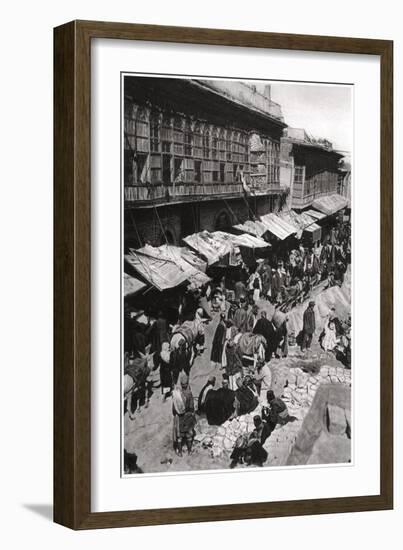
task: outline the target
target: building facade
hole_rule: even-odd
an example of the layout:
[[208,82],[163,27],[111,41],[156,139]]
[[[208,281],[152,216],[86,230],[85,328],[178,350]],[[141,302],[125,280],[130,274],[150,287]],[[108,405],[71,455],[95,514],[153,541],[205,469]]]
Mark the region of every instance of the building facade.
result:
[[179,244],[184,236],[203,230],[224,230],[234,225],[281,208],[287,191],[280,183],[280,142],[285,126],[280,106],[270,100],[270,87],[266,86],[261,90],[254,86],[232,81],[214,81],[124,76],[124,118],[123,139],[124,169],[124,202],[125,246],[135,248],[146,243],[156,246],[165,243]]
[[345,154],[340,163],[339,169],[338,188],[338,194],[344,197],[348,200],[350,207],[351,205],[351,159],[349,155]]
[[340,176],[339,163],[343,155],[333,149],[332,143],[324,139],[318,141],[310,137],[303,129],[287,128],[281,142],[281,181],[283,186],[290,188],[288,202],[290,208],[301,210],[310,207],[315,200],[321,197],[338,193]]

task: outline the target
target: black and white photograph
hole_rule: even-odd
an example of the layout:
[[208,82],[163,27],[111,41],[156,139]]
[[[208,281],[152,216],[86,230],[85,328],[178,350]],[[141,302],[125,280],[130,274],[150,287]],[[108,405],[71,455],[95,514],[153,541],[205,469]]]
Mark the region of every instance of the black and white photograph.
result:
[[353,148],[353,85],[236,79],[195,76],[121,73],[121,92],[121,437],[122,475],[153,474],[288,467],[347,465],[353,462],[351,301],[352,221],[351,217]]
[[36,3],[21,0],[3,5],[2,163],[1,227],[2,243],[2,397],[2,548],[20,550],[40,540],[40,547],[62,550],[110,550],[111,546],[172,550],[184,543],[197,550],[224,545],[232,550],[258,544],[304,550],[348,550],[357,539],[365,550],[378,550],[387,541],[401,538],[403,519],[403,439],[397,419],[403,418],[403,291],[403,215],[402,161],[403,106],[403,44],[399,3],[388,0],[376,11],[362,1],[340,0],[333,8],[315,0],[243,4],[207,0],[188,9],[181,0],[145,2],[78,0]]

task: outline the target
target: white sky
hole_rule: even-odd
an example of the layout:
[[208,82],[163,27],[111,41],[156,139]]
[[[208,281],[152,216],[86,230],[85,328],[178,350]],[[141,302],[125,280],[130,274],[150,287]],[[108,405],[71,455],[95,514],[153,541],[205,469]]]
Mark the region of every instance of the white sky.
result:
[[277,83],[271,82],[271,94],[272,100],[280,104],[285,121],[290,127],[303,128],[310,134],[317,138],[325,138],[332,142],[335,149],[351,152],[353,140],[352,95],[352,86],[342,85]]

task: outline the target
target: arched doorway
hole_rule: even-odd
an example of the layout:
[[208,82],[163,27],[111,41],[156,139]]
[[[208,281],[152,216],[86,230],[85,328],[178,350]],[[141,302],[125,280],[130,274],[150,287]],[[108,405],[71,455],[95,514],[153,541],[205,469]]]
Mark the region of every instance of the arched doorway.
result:
[[158,240],[158,246],[167,244],[172,245],[176,245],[176,239],[174,229],[165,227],[162,231],[161,229]]
[[165,230],[165,235],[167,243],[167,244],[174,245],[175,245],[175,238],[171,230],[167,229],[169,230]]
[[231,219],[227,211],[223,210],[217,215],[215,223],[215,230],[219,231],[223,231],[231,227],[232,223],[231,224]]

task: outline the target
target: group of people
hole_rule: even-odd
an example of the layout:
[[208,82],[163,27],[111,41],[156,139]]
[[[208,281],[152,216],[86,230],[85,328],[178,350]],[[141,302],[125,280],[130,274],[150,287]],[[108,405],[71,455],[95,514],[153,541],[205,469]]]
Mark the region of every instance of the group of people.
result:
[[[169,324],[165,314],[161,309],[155,319],[148,318],[148,325],[132,323],[128,348],[125,352],[125,394],[131,419],[136,411],[140,411],[142,406],[147,407],[153,391],[156,387],[160,387],[164,400],[171,395],[174,387],[177,383],[180,372],[184,371],[188,375],[194,355],[193,346],[188,346],[187,341],[191,339],[200,352],[204,350],[204,324],[211,319],[204,317],[204,310],[196,305],[196,309],[191,315],[187,313],[185,320],[174,325]],[[186,352],[182,353],[183,347],[186,347]]]
[[237,439],[230,457],[231,461],[230,468],[234,468],[238,464],[243,464],[257,466],[262,466],[269,456],[264,446],[264,444],[277,425],[286,423],[290,418],[286,404],[281,398],[275,397],[273,390],[268,390],[266,394],[267,406],[262,407],[262,411],[261,416],[255,415],[253,418],[254,429],[249,433],[243,433]]
[[[146,332],[148,339],[145,348],[128,355],[125,371],[124,387],[126,407],[130,418],[133,419],[136,411],[140,411],[143,406],[147,407],[155,387],[159,385],[164,402],[168,397],[172,397],[173,435],[173,446],[178,456],[182,456],[183,450],[192,453],[197,415],[205,415],[210,425],[220,425],[228,420],[254,411],[259,404],[260,396],[267,395],[267,404],[270,408],[271,371],[266,360],[271,358],[267,356],[267,349],[254,368],[245,369],[242,359],[242,355],[236,345],[236,337],[243,334],[232,320],[221,314],[214,336],[211,352],[212,361],[223,369],[221,387],[216,387],[216,376],[209,376],[195,401],[189,382],[189,373],[173,368],[172,355],[169,339],[170,330],[161,311],[158,318]],[[268,329],[266,323],[270,324],[270,333],[275,332],[264,310],[257,320],[258,312],[253,305],[251,310],[256,317],[253,328],[255,336],[264,333],[268,338]],[[243,456],[239,441],[234,451],[237,456],[234,463]],[[262,437],[259,445],[255,442],[253,446],[255,450],[265,442]],[[259,462],[252,451],[253,463]],[[242,298],[240,308],[246,308]],[[262,464],[263,449],[259,454]],[[267,420],[262,419],[263,426],[267,425]],[[224,348],[226,360],[222,360]],[[272,417],[271,432],[274,427]],[[154,376],[158,373],[159,380]],[[262,341],[267,342],[262,335]],[[265,428],[264,433],[268,436]]]
[[[229,419],[253,412],[260,401],[265,403],[261,416],[254,416],[255,428],[251,434],[240,437],[233,448],[231,467],[241,462],[262,465],[268,457],[263,445],[277,424],[286,421],[288,414],[286,404],[272,393],[272,374],[269,364],[272,357],[286,357],[288,352],[287,310],[295,304],[306,300],[315,284],[325,280],[328,286],[342,283],[345,270],[350,260],[350,231],[334,231],[325,245],[316,248],[298,247],[279,257],[273,254],[270,262],[265,258],[249,269],[244,264],[237,279],[230,282],[223,276],[215,287],[209,285],[201,290],[188,289],[181,298],[178,311],[178,323],[175,330],[161,310],[154,321],[141,329],[132,331],[130,338],[130,348],[125,355],[124,386],[125,403],[130,419],[134,418],[136,412],[147,406],[153,393],[159,386],[163,401],[172,398],[173,442],[175,450],[180,457],[185,447],[192,454],[197,414],[205,415],[209,424],[220,425]],[[217,377],[210,375],[195,401],[189,382],[191,363],[189,357],[172,347],[173,332],[183,339],[180,345],[187,346],[186,323],[192,324],[197,320],[199,329],[211,321],[213,311],[218,312],[218,322],[211,345],[210,358],[212,367],[221,369],[222,381],[220,387],[216,387]],[[337,317],[334,308],[330,312],[319,337],[319,343],[325,351],[337,351],[340,341],[346,338],[346,329]],[[296,340],[303,352],[310,349],[317,326],[315,311],[315,302],[311,299],[303,316],[303,328]],[[261,299],[270,301],[275,307],[275,314],[269,319],[265,308],[259,309]],[[251,359],[249,364],[244,358],[249,354]]]
[[125,351],[124,366],[124,390],[125,406],[132,420],[136,411],[140,412],[143,407],[147,407],[156,385],[171,391],[173,387],[173,379],[178,377],[179,373],[173,373],[170,365],[169,325],[162,311],[159,311],[157,317],[154,322],[150,323],[144,328],[137,324],[133,325],[130,334],[130,350]]
[[350,315],[347,320],[340,320],[337,315],[335,307],[332,307],[327,315],[321,332],[319,336],[319,344],[324,351],[334,353],[337,359],[343,363],[347,367],[351,368],[351,319]]
[[[323,323],[322,330],[319,335],[318,340],[320,346],[325,352],[334,354],[337,359],[346,367],[351,368],[351,315],[347,319],[343,321],[339,319],[336,312],[336,308],[332,305]],[[300,346],[301,351],[304,353],[310,349],[317,326],[315,310],[315,302],[311,299],[303,315],[303,327],[297,338],[297,342]]]
[[[260,311],[256,304],[250,304],[245,296],[241,296],[240,301],[232,304],[227,314],[221,313],[213,338],[210,357],[212,367],[217,367],[223,370],[228,379],[230,389],[237,390],[237,380],[250,370],[264,372],[273,355],[277,357],[286,356],[288,352],[288,335],[287,326],[288,316],[277,312],[273,318],[269,320],[265,308]],[[251,367],[245,366],[245,356],[250,357]]]
[[[200,392],[197,401],[197,411],[187,375],[182,373],[179,379],[179,383],[173,391],[172,401],[173,423],[173,445],[178,456],[182,456],[184,446],[185,444],[189,455],[193,453],[193,443],[197,418],[196,414],[205,415],[210,425],[221,425],[226,421],[252,412],[257,408],[261,391],[251,376],[237,379],[237,387],[235,391],[229,388],[227,375],[223,375],[221,388],[215,389],[216,377],[210,376]],[[279,423],[286,423],[289,418],[287,406],[281,398],[275,396],[274,392],[270,389],[265,392],[266,401],[261,414],[254,416],[254,430],[249,433],[243,433],[236,440],[231,456],[231,469],[241,462],[249,465],[262,466],[267,459],[267,452],[263,446],[265,442]]]
[[[233,282],[234,299],[238,302],[241,295],[246,295],[256,303],[260,299],[268,300],[282,310],[286,311],[298,303],[305,301],[315,285],[324,282],[326,287],[342,284],[347,267],[351,260],[351,239],[348,225],[343,225],[336,229],[332,229],[323,245],[313,246],[305,246],[301,244],[288,252],[282,251],[281,255],[273,253],[270,260],[266,259],[259,260],[254,266],[242,266],[241,273],[237,280]],[[220,283],[215,292],[222,294],[226,293],[225,286]]]

